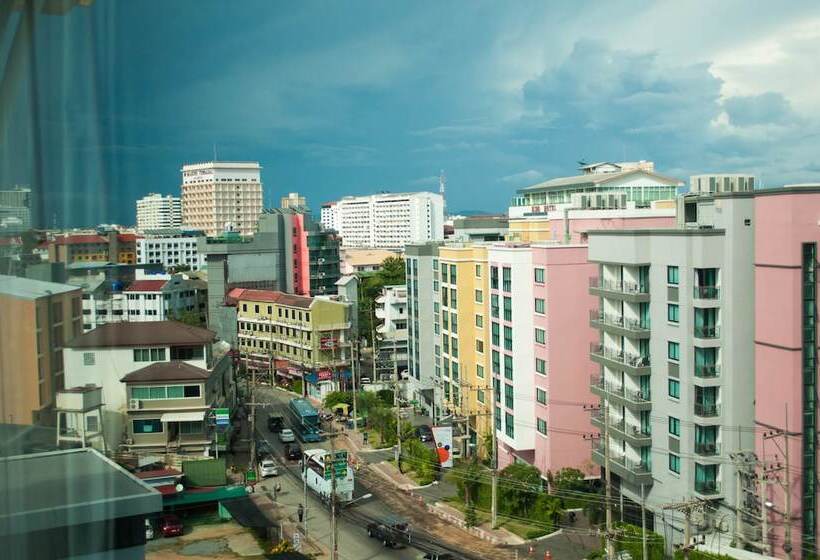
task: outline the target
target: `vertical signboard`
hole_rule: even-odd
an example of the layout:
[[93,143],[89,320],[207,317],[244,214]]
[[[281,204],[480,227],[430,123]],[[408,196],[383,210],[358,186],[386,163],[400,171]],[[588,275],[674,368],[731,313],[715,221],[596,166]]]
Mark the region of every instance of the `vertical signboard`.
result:
[[453,467],[453,462],[452,452],[453,444],[453,428],[450,426],[432,426],[433,437],[439,461],[442,467]]

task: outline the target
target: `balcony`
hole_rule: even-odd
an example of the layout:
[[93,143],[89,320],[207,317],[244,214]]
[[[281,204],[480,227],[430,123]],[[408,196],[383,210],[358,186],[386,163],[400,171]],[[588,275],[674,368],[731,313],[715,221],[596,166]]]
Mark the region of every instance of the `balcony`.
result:
[[590,377],[590,387],[592,393],[607,399],[611,402],[618,405],[626,406],[635,411],[650,410],[652,407],[650,395],[639,390],[629,390],[620,385],[612,383],[607,383],[598,375]]
[[650,373],[650,357],[627,353],[597,343],[590,346],[590,356],[593,361],[617,370],[622,370],[631,375],[646,375]]
[[715,300],[719,299],[720,291],[717,286],[693,286],[693,298],[697,299],[706,300]]
[[696,442],[694,448],[695,454],[705,457],[711,457],[720,455],[721,449],[720,444],[716,442]]
[[590,325],[595,328],[608,332],[622,336],[628,336],[638,338],[649,338],[650,334],[649,321],[641,321],[634,319],[626,318],[622,316],[611,314],[605,314],[597,310],[590,311]]
[[[629,483],[635,485],[653,485],[653,480],[650,466],[640,461],[633,460],[625,456],[619,456],[615,450],[610,445],[610,459],[609,463],[611,471],[616,474]],[[603,444],[600,444],[592,449],[592,460],[597,464],[601,466],[605,466],[605,452]]]
[[[651,434],[646,432],[640,427],[636,425],[632,425],[623,418],[616,420],[610,418],[609,429],[611,437],[625,440],[630,444],[637,447],[647,446],[651,445]],[[605,430],[605,421],[602,411],[596,411],[591,418],[592,424],[600,429],[603,434]]]
[[720,481],[714,480],[709,480],[701,481],[695,480],[695,491],[699,494],[712,497],[721,494],[722,490]]
[[701,326],[694,326],[694,334],[695,338],[704,339],[714,339],[719,338],[720,334],[720,327],[713,325],[705,325]]
[[694,415],[704,418],[713,418],[719,416],[721,412],[721,408],[719,404],[707,403],[702,403],[694,402]]
[[632,302],[644,302],[649,301],[649,288],[648,284],[640,284],[629,282],[610,280],[606,280],[596,277],[590,278],[590,293],[597,296],[621,299]]
[[694,369],[694,376],[698,378],[709,379],[715,378],[719,377],[720,371],[720,366],[716,364],[703,364],[701,365],[696,365]]

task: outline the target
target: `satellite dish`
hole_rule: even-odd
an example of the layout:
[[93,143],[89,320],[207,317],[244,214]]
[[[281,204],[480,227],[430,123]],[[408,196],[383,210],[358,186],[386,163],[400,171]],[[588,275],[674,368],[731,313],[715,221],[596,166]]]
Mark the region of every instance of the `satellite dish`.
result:
[[175,487],[176,492],[180,493],[181,492],[184,490],[184,486],[180,483],[177,483]]

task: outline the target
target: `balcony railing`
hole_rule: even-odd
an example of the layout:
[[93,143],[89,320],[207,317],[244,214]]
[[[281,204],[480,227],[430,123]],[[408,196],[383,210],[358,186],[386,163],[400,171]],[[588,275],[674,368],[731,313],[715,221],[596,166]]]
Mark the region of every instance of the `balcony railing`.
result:
[[716,286],[695,286],[693,290],[693,297],[697,299],[719,299],[719,288]]
[[645,294],[649,294],[649,287],[648,283],[640,284],[632,282],[602,279],[598,277],[594,277],[590,279],[589,284],[591,288],[594,288],[631,295]]
[[694,448],[696,454],[703,456],[713,456],[720,455],[720,444],[716,442],[696,442]]
[[707,325],[702,326],[695,326],[694,331],[694,335],[696,338],[707,339],[712,339],[720,337],[720,328],[717,326]]
[[721,493],[721,485],[720,481],[714,480],[708,480],[702,481],[695,480],[695,490],[699,493],[705,495],[715,495]]
[[702,365],[696,365],[694,369],[694,373],[695,377],[702,378],[715,378],[719,376],[720,372],[720,366],[716,364],[704,364]]
[[650,326],[649,320],[647,319],[643,321],[637,319],[627,318],[619,315],[603,313],[597,310],[592,310],[590,313],[590,320],[632,331],[644,331],[649,330]]
[[[610,444],[610,461],[616,463],[622,467],[636,474],[646,474],[651,473],[651,467],[642,461],[631,459],[623,455],[618,455],[617,451]],[[602,442],[596,446],[595,450],[603,456],[605,453],[605,446]]]
[[612,383],[607,383],[601,376],[593,375],[590,378],[590,386],[595,387],[612,395],[620,397],[633,402],[641,404],[650,402],[650,396],[648,392],[641,391],[640,389],[632,390],[626,389],[623,385]]
[[721,409],[719,404],[702,403],[694,402],[694,412],[696,416],[705,417],[717,417],[720,413]]
[[632,367],[643,367],[651,365],[649,356],[642,356],[634,354],[626,353],[622,351],[605,346],[599,343],[594,343],[590,345],[590,352],[603,357],[623,364]]

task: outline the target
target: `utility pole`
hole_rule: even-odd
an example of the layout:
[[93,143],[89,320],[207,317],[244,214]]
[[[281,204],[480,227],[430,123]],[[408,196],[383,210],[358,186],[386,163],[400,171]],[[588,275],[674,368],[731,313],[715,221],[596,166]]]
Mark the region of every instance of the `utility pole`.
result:
[[785,504],[785,540],[783,548],[786,554],[786,560],[791,560],[792,541],[791,528],[791,499],[790,468],[789,431],[788,403],[785,403],[785,411],[784,454],[785,463],[784,480]]
[[353,431],[358,432],[357,394],[358,390],[357,381],[359,348],[358,350],[359,339],[355,338],[351,343],[351,369],[353,393]]
[[614,560],[615,556],[614,539],[614,533],[611,504],[612,503],[611,486],[610,455],[609,430],[609,410],[608,401],[605,396],[604,405],[604,449],[606,484],[606,532],[607,556],[608,560]]
[[491,506],[491,529],[497,528],[498,521],[497,520],[498,506],[497,502],[498,468],[498,449],[496,419],[496,384],[494,374],[492,374],[491,395],[491,408],[492,406],[491,419],[492,449],[492,473],[491,496],[492,505]]
[[256,390],[256,366],[252,370],[252,378],[250,394],[250,398],[251,402],[250,411],[251,416],[250,421],[251,432],[250,437],[251,437],[250,448],[250,459],[249,470],[256,470],[256,434],[255,430],[256,404],[255,398]]
[[331,480],[331,494],[330,498],[331,514],[331,560],[338,560],[338,531],[336,515],[336,504],[337,500],[336,493],[336,483],[335,462],[336,458],[335,449],[335,434],[330,434],[330,458]]
[[643,560],[649,560],[648,551],[648,547],[646,527],[646,520],[645,497],[645,488],[644,484],[641,484],[641,512],[642,534],[642,556]]
[[761,537],[762,547],[762,553],[767,556],[771,554],[771,546],[769,545],[768,524],[768,515],[766,503],[768,480],[766,472],[762,472],[760,478],[760,508],[762,527]]
[[685,521],[684,532],[684,545],[681,550],[682,550],[685,560],[689,560],[689,553],[695,547],[691,543],[692,536],[691,523],[691,517],[693,512],[698,511],[702,511],[705,506],[705,502],[698,500],[688,500],[678,503],[666,504],[662,506],[662,510],[674,510],[684,514]]
[[303,532],[306,540],[308,536],[308,495],[306,478],[307,480],[307,463],[305,454],[303,450],[301,462],[302,466],[303,490]]
[[401,465],[400,461],[402,452],[401,445],[401,409],[399,397],[399,391],[400,381],[395,346],[394,344],[393,353],[393,367],[395,380],[394,397],[394,401],[396,408],[397,437],[396,456],[396,463],[400,473],[401,471]]

